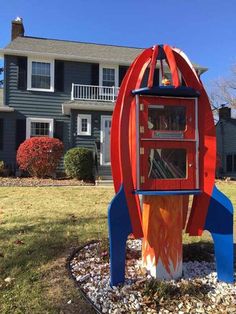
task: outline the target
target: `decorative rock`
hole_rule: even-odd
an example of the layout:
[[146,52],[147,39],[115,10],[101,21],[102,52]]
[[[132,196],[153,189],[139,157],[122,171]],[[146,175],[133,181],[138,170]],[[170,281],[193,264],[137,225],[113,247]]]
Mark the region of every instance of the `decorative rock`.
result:
[[[172,280],[165,283],[180,290],[173,296],[169,296],[168,292],[159,299],[158,294],[150,290],[150,295],[148,295],[148,286],[152,279],[149,273],[141,267],[142,263],[141,258],[141,241],[137,240],[127,240],[127,246],[128,256],[126,266],[126,280],[125,285],[111,288],[109,284],[109,263],[99,256],[105,249],[99,249],[100,243],[95,243],[87,246],[78,252],[70,263],[72,274],[81,288],[85,292],[87,296],[102,313],[114,314],[131,313],[139,314],[148,313],[158,313],[163,314],[174,313],[182,314],[189,313],[207,313],[211,314],[220,313],[236,313],[236,285],[219,282],[217,280],[214,263],[193,261],[183,263],[183,278],[176,282]],[[183,286],[185,293],[180,292]],[[158,312],[156,309],[158,303]],[[140,259],[136,258],[140,255]]]

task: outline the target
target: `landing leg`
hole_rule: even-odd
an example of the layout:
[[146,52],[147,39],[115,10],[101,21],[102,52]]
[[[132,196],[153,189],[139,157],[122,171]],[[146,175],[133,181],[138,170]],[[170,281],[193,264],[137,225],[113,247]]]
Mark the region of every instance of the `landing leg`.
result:
[[233,208],[232,204],[228,198],[221,192],[215,187],[214,187],[207,215],[205,229],[211,233],[214,242],[216,265],[217,274],[219,280],[227,282],[233,282],[233,260],[234,256],[233,251]]
[[109,206],[108,211],[109,238],[110,244],[110,285],[115,286],[119,284],[124,282],[125,278],[125,267],[126,245],[126,241],[128,236],[132,231],[131,225],[128,208],[126,202],[123,186],[121,186],[120,190],[113,199]]

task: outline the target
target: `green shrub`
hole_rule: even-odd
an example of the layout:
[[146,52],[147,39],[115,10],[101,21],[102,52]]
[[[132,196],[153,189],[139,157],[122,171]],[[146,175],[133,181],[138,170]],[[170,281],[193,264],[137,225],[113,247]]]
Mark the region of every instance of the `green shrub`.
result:
[[65,171],[68,176],[81,180],[90,181],[94,181],[94,167],[93,152],[90,150],[86,148],[80,148],[76,147],[76,148],[69,149],[65,155],[64,160]]

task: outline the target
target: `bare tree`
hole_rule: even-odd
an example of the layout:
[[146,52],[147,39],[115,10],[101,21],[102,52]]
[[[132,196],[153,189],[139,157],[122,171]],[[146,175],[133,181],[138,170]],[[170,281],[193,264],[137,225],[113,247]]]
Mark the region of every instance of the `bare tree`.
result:
[[231,74],[229,77],[225,78],[221,78],[212,82],[212,87],[209,96],[213,111],[214,110],[216,110],[222,106],[222,104],[228,105],[232,108],[236,109],[236,64],[232,66],[231,70]]

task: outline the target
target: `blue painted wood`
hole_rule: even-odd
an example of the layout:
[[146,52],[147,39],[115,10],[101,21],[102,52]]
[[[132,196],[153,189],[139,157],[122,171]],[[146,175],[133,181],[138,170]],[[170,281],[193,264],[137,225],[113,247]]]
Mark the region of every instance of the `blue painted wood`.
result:
[[132,229],[127,205],[123,186],[122,184],[120,189],[111,202],[108,208],[108,224],[109,230],[110,252],[110,285],[115,286],[119,284],[124,282],[125,278],[125,265],[126,247],[126,243],[128,235],[132,233]]
[[220,191],[215,187],[214,187],[208,211],[206,220],[205,229],[211,233],[214,242],[216,265],[217,274],[219,280],[227,282],[232,283],[234,279],[233,276],[233,260],[234,256],[233,251],[233,207],[231,201]]
[[202,191],[197,189],[193,190],[167,190],[163,191],[159,190],[151,191],[153,190],[134,190],[134,194],[145,195],[194,195],[202,193]]
[[185,97],[199,97],[200,95],[200,93],[194,89],[190,87],[182,86],[176,88],[173,86],[153,86],[155,87],[151,88],[146,87],[134,90],[131,92],[135,95],[147,95],[162,96],[166,96]]

